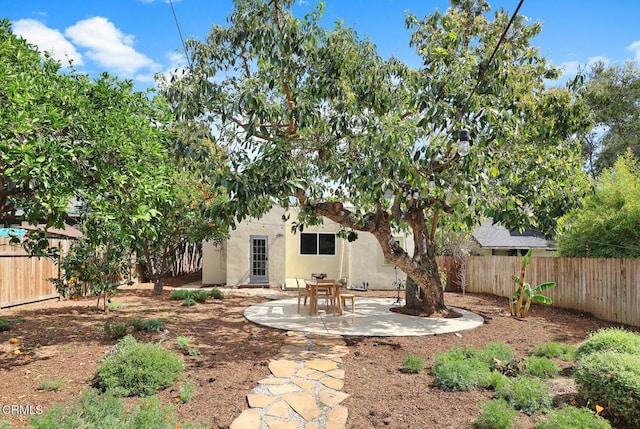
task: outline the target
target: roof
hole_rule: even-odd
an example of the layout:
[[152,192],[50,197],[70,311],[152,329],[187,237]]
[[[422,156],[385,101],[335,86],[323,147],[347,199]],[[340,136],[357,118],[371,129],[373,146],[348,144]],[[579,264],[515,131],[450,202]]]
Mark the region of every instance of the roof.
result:
[[[56,236],[70,238],[77,238],[82,237],[82,233],[77,229],[69,225],[65,224],[65,229],[60,229],[52,228],[46,229],[47,234],[52,236]],[[45,225],[39,225],[37,226],[30,225],[26,226],[20,226],[19,228],[27,230],[45,230]]]
[[472,236],[482,248],[505,249],[528,249],[533,248],[554,250],[556,244],[545,239],[544,235],[535,230],[530,229],[523,232],[515,231],[511,231],[500,225],[493,224],[492,219],[488,219],[473,231]]

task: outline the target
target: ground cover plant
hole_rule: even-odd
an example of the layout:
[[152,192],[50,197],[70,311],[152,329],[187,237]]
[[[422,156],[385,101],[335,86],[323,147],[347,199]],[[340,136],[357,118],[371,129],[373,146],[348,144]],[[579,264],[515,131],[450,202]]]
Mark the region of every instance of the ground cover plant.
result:
[[[128,331],[140,342],[158,343],[164,338],[161,346],[182,355],[186,370],[174,384],[156,393],[161,405],[173,404],[176,421],[202,423],[213,429],[227,428],[246,407],[246,396],[261,379],[269,375],[268,361],[278,354],[287,333],[246,322],[243,313],[246,307],[266,299],[247,295],[241,290],[227,293],[224,300],[208,300],[205,304],[183,308],[170,298],[171,287],[159,298],[153,297],[152,284],[123,287],[118,293],[118,300],[122,305],[117,311],[106,314],[95,310],[95,300],[87,298],[76,301],[48,301],[37,305],[2,309],[2,316],[12,321],[10,331],[0,332],[0,401],[18,398],[25,404],[42,405],[46,413],[57,404],[68,404],[78,399],[81,392],[91,387],[92,378],[102,360],[117,342],[104,334],[104,322],[129,324],[137,318],[163,320],[167,332]],[[550,342],[578,345],[591,333],[610,324],[582,315],[547,306],[538,307],[524,323],[505,314],[505,298],[466,293],[465,296],[447,292],[445,300],[451,305],[471,310],[484,316],[487,323],[476,329],[459,333],[424,337],[364,338],[348,338],[348,352],[343,361],[347,376],[343,391],[350,395],[343,403],[349,410],[347,429],[394,427],[454,427],[458,429],[475,429],[474,421],[482,412],[478,404],[494,399],[495,390],[482,388],[463,391],[445,391],[435,386],[430,369],[434,364],[434,356],[456,347],[482,349],[498,339],[513,348],[516,362],[530,355],[535,345]],[[404,358],[412,352],[424,358],[426,370],[414,375],[398,371]],[[67,382],[56,391],[40,391],[43,380],[53,380],[60,375],[60,368],[74,368],[63,375]],[[174,403],[181,386],[188,381],[195,383],[195,393],[188,403]],[[27,427],[29,415],[1,415],[0,419],[18,427]],[[533,429],[541,416],[518,415],[518,429]],[[176,343],[178,335],[190,338],[189,345],[201,353],[193,357]],[[396,299],[396,291],[381,292],[371,291],[356,294]],[[490,386],[498,385],[508,377],[494,370],[488,382]],[[23,353],[17,356],[11,353],[16,346],[8,341],[15,337]],[[570,368],[574,363],[557,360],[562,369]],[[139,398],[124,399],[127,404],[138,404]],[[554,386],[554,394],[566,394]],[[574,386],[568,396],[578,394]],[[410,393],[418,387],[420,395]]]
[[94,384],[101,391],[110,391],[119,396],[149,396],[160,390],[172,385],[184,369],[184,363],[178,355],[155,344],[138,342],[133,336],[129,335],[123,338],[114,346],[95,373]]
[[611,425],[608,421],[587,408],[580,408],[572,406],[566,406],[559,409],[550,410],[540,423],[535,426],[535,429],[574,429],[578,428],[583,429],[610,429]]

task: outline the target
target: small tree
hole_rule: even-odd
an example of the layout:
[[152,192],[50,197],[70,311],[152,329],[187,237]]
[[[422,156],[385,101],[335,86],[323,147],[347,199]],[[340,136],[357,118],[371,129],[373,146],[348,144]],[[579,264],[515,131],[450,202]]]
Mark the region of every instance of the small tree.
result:
[[548,282],[540,284],[534,288],[529,283],[525,281],[526,269],[530,263],[531,249],[523,256],[522,260],[520,276],[514,275],[513,278],[516,283],[516,290],[510,298],[509,303],[510,311],[512,316],[524,318],[528,317],[530,306],[532,301],[549,305],[552,305],[552,300],[540,293],[545,290],[556,287],[556,282]]

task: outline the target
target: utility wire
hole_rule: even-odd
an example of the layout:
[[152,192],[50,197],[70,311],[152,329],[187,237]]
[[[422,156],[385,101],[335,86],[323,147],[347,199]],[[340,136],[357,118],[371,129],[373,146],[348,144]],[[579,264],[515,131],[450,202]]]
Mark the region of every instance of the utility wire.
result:
[[510,20],[504,30],[489,59],[485,65],[480,69],[476,83],[472,90],[469,94],[463,106],[459,119],[460,120],[464,117],[464,113],[465,114],[472,96],[474,95],[476,91],[483,79],[487,69],[489,65],[492,61],[501,45],[504,41],[506,37],[507,33],[509,29],[513,23],[521,7],[525,0],[520,0]]
[[172,0],[169,0],[169,2],[174,19],[180,39],[184,53],[190,68],[192,67],[191,61],[188,55],[185,41],[183,37],[179,23]]

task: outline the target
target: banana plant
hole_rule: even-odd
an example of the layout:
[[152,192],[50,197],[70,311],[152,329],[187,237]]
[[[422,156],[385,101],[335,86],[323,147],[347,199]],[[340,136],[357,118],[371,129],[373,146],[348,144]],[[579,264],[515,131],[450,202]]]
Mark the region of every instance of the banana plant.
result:
[[531,249],[524,256],[522,262],[520,276],[514,275],[513,278],[516,283],[517,287],[514,293],[509,300],[510,314],[515,317],[526,318],[528,315],[531,303],[533,301],[544,304],[551,305],[552,301],[550,298],[541,294],[544,291],[556,287],[556,282],[549,282],[543,283],[533,288],[525,279],[526,269],[530,262]]

